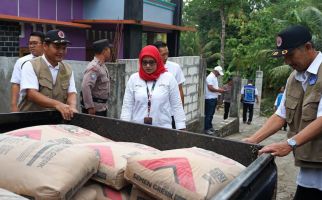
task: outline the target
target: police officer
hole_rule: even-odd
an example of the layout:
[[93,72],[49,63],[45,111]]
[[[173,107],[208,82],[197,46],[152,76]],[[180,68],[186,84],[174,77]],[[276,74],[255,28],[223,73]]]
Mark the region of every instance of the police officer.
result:
[[109,95],[110,89],[110,78],[108,70],[104,63],[111,58],[111,46],[106,38],[102,40],[99,40],[93,43],[93,49],[95,54],[94,58],[88,65],[85,71],[82,83],[81,104],[82,108],[82,112],[85,113],[94,115],[107,116],[107,100]]
[[19,106],[20,111],[38,111],[52,109],[56,109],[61,113],[63,118],[69,120],[73,117],[73,113],[77,111],[76,107],[77,101],[76,102],[77,93],[72,69],[70,65],[62,61],[66,53],[67,46],[70,42],[66,37],[64,32],[60,30],[51,30],[46,33],[45,38],[45,42],[43,43],[44,53],[43,55],[29,61],[23,66],[21,76],[21,86],[22,100]]

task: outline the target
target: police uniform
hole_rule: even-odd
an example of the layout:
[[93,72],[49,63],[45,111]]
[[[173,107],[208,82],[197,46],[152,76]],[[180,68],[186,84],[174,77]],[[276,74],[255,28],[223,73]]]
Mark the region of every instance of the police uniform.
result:
[[[88,113],[88,108],[95,108],[96,115],[106,116],[108,107],[107,102],[109,96],[110,90],[110,76],[107,68],[105,64],[101,61],[95,57],[88,65],[84,73],[82,85],[82,97],[81,104],[83,113]],[[106,44],[106,40],[95,44],[101,45],[105,42]]]

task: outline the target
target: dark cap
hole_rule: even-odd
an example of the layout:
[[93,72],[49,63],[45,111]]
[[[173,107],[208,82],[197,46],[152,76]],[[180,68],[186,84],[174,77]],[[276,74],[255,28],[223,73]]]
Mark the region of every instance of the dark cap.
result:
[[51,30],[46,33],[45,38],[45,42],[49,42],[57,44],[58,43],[65,43],[70,44],[70,41],[68,40],[67,39],[64,32],[60,30],[56,29],[55,30]]
[[274,57],[278,57],[283,56],[289,53],[294,49],[304,44],[312,39],[312,36],[308,28],[305,27],[300,25],[295,25],[289,27],[282,31],[277,35],[276,42],[276,49],[273,51],[272,56]]
[[110,44],[108,39],[103,39],[101,40],[100,40],[93,42],[93,48],[96,53],[100,53],[107,47],[111,48],[114,47]]

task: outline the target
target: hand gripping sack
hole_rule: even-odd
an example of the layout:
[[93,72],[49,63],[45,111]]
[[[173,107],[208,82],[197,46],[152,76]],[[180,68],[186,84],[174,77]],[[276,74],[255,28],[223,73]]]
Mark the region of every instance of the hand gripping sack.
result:
[[195,200],[208,199],[212,197],[239,174],[245,167],[233,160],[213,152],[197,148],[189,148],[185,149],[169,150],[153,155],[146,155],[136,156],[129,158],[124,177],[145,192],[158,199],[187,199]]
[[23,197],[13,193],[4,189],[0,188],[0,200],[29,200]]
[[127,158],[132,156],[145,154],[159,152],[159,150],[141,144],[131,143],[105,142],[107,143],[95,143],[83,144],[83,145],[91,148],[96,151],[100,158],[100,163],[98,171],[93,177],[93,179],[109,186],[118,190],[122,188],[129,183],[124,179],[124,173],[126,166],[127,162]]
[[73,199],[74,200],[129,200],[129,192],[125,189],[124,189],[120,191],[114,190],[113,188],[100,184],[91,184],[84,187],[77,193]]
[[56,125],[45,125],[35,126],[19,129],[5,133],[6,135],[10,135],[20,137],[24,137],[36,140],[43,142],[53,142],[67,144],[75,144],[99,142],[107,142],[112,140],[103,137],[93,132],[83,128],[77,126],[64,124],[60,124]]
[[91,176],[97,172],[99,160],[94,150],[77,145],[70,145],[55,143],[43,143],[25,138],[5,135],[0,135],[0,187],[26,197],[38,200],[63,200],[70,199],[77,191]]

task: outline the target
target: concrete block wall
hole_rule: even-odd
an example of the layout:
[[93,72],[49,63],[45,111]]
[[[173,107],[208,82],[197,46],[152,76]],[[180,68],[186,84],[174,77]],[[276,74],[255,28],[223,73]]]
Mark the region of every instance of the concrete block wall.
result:
[[19,43],[20,27],[19,23],[15,22],[0,21],[0,56],[12,57],[16,57],[19,56]]

